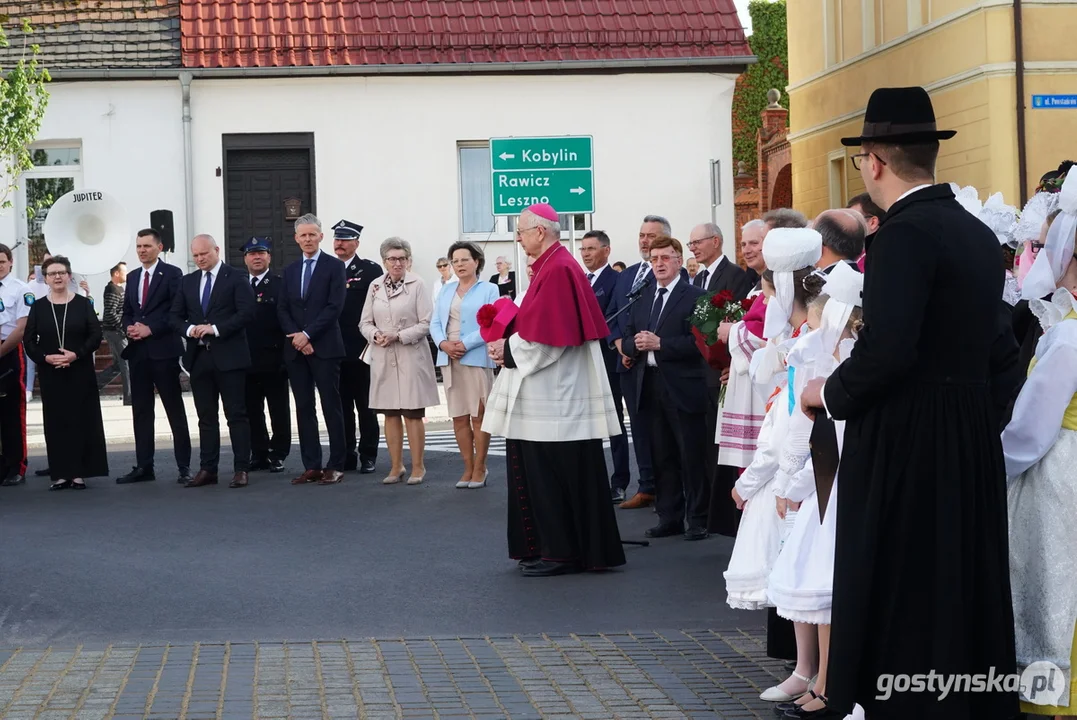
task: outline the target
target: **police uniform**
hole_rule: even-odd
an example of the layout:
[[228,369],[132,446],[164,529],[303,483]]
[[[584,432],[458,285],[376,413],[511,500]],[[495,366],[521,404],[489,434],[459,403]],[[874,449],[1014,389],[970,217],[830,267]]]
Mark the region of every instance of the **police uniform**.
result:
[[[24,481],[27,463],[26,430],[26,390],[25,379],[26,365],[22,342],[0,358],[0,463],[0,481],[4,485],[15,485]],[[0,282],[0,340],[5,340],[18,328],[20,321],[25,328],[25,321],[35,300],[35,294],[29,285],[11,273]]]
[[[267,470],[276,473],[284,471],[283,461],[288,456],[291,445],[290,400],[287,375],[283,358],[284,336],[278,317],[278,300],[283,284],[280,276],[267,269],[262,275],[247,275],[256,297],[256,310],[254,322],[247,328],[247,338],[252,362],[246,376],[246,407],[251,429],[252,471]],[[244,254],[261,251],[272,253],[272,239],[253,237],[243,247]],[[267,405],[272,429],[272,440],[265,422],[265,405]]]
[[[340,391],[344,415],[346,449],[345,470],[359,469],[361,473],[374,472],[380,436],[380,427],[375,413],[369,407],[370,366],[359,359],[368,344],[366,338],[359,332],[359,324],[370,283],[385,273],[379,264],[356,256],[346,263],[346,298],[339,322],[347,356],[340,365]],[[358,240],[363,227],[343,220],[333,227],[335,239]],[[357,441],[356,415],[358,415],[358,448]]]

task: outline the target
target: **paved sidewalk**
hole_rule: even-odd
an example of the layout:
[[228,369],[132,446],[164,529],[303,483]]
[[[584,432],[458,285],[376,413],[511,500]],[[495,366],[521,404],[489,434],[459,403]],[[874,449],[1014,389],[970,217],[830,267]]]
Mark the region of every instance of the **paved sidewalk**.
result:
[[[131,408],[122,404],[122,398],[109,396],[101,398],[103,421],[106,438],[109,444],[134,443],[134,438]],[[27,445],[30,450],[46,448],[43,428],[42,405],[40,398],[36,396],[27,406]],[[428,430],[451,429],[451,419],[448,415],[443,386],[438,383],[440,405],[426,409]],[[170,440],[171,432],[163,406],[158,398],[155,413],[155,437]],[[187,412],[188,423],[193,442],[197,447],[197,418],[192,395],[188,392],[183,396]],[[298,444],[298,430],[294,419],[295,401],[291,398],[293,443]],[[219,415],[222,438],[228,436],[227,422],[222,409]],[[324,423],[321,413],[320,404],[315,403],[320,426],[324,430]]]
[[306,718],[547,718],[591,720],[647,718],[771,718],[771,705],[758,700],[758,694],[784,676],[780,662],[765,657],[765,630],[752,631],[653,631],[619,634],[389,639],[295,643],[23,649],[0,649],[0,716],[8,720],[76,720]]

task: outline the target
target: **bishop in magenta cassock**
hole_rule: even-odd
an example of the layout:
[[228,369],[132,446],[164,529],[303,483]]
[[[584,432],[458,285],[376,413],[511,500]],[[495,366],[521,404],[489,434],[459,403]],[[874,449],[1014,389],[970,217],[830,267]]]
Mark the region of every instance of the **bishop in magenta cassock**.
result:
[[516,237],[527,255],[535,259],[532,279],[525,298],[502,337],[487,344],[490,356],[502,367],[489,396],[482,430],[506,437],[509,490],[509,551],[526,576],[546,576],[616,567],[626,562],[609,493],[603,440],[621,432],[599,344],[610,332],[580,265],[561,244],[558,214],[547,204],[529,206],[518,218]]

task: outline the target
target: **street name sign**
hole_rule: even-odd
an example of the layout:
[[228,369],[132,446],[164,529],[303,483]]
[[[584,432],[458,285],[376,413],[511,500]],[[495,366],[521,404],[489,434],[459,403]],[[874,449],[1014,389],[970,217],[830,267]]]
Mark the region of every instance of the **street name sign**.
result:
[[1053,109],[1057,108],[1072,109],[1077,109],[1077,95],[1032,95],[1033,107],[1037,109]]
[[550,136],[542,137],[490,138],[493,205],[493,215],[516,215],[531,204],[548,203],[561,214],[588,214],[594,212],[593,145],[591,136]]

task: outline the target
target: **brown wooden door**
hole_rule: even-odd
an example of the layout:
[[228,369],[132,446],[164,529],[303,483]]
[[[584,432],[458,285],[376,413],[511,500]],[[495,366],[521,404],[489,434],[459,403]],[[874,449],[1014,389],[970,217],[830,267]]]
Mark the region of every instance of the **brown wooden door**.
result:
[[286,265],[300,258],[301,252],[294,239],[294,221],[286,219],[285,198],[298,197],[301,201],[300,214],[311,212],[312,204],[310,151],[306,149],[235,149],[227,151],[226,192],[226,232],[227,262],[238,268],[244,268],[242,247],[252,236],[269,236],[273,239],[272,270],[279,273]]

